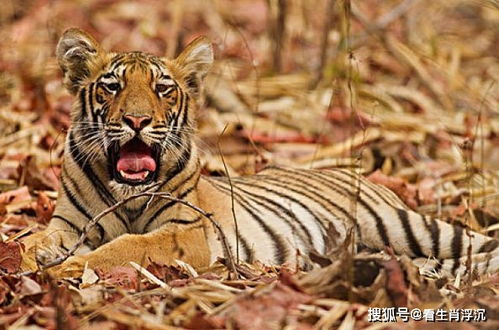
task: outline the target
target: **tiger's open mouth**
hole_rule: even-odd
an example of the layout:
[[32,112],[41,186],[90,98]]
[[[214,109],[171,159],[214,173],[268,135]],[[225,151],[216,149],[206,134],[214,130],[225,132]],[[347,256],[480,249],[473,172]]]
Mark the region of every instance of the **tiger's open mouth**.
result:
[[149,146],[136,137],[120,147],[117,142],[110,148],[111,166],[111,173],[113,177],[117,182],[132,185],[146,184],[156,179],[159,166],[158,167],[159,153],[156,148]]

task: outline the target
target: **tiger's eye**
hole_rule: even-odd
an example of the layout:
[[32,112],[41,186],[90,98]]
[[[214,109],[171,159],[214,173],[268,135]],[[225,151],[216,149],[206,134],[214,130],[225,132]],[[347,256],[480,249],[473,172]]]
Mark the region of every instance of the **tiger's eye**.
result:
[[167,90],[168,86],[164,84],[156,84],[155,88],[156,90],[156,92],[161,93],[165,92]]
[[120,88],[120,84],[118,83],[108,83],[110,84],[105,84],[106,89],[108,89],[110,91],[116,91]]

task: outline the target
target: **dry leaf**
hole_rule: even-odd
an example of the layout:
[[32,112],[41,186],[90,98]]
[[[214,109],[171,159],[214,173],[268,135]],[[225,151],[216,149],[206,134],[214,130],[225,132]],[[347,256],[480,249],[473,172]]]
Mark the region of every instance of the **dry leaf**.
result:
[[42,289],[40,285],[35,281],[26,276],[22,276],[21,279],[20,285],[20,289],[18,291],[21,297],[31,296],[36,295],[42,293]]
[[10,242],[6,243],[4,242],[0,242],[0,269],[9,273],[14,273],[20,270],[21,263],[22,259],[21,252],[21,245],[17,242]]

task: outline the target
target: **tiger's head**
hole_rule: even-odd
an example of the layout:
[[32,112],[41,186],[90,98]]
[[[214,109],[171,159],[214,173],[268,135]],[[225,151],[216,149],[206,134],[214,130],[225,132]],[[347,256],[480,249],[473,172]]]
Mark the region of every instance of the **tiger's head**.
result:
[[173,60],[140,52],[114,53],[104,51],[94,38],[82,30],[72,28],[64,32],[57,46],[57,58],[64,75],[64,84],[70,92],[78,97],[72,112],[72,126],[69,133],[66,152],[70,152],[74,161],[82,167],[87,166],[105,168],[106,178],[113,187],[121,189],[146,189],[180,162],[185,155],[193,128],[193,109],[196,105],[200,90],[200,84],[210,68],[213,61],[213,52],[211,44],[205,37],[199,37],[189,44],[178,57]]

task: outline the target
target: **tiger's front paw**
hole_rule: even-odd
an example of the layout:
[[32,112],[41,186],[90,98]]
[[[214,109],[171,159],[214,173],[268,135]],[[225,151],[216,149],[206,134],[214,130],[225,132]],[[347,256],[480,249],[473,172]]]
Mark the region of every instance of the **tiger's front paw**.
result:
[[52,245],[43,246],[38,248],[36,252],[36,260],[39,265],[43,266],[55,261],[55,260],[64,256],[65,251],[60,247],[61,246],[50,244]]
[[64,251],[56,242],[55,240],[46,236],[45,232],[38,232],[27,237],[22,241],[24,248],[22,256],[22,262],[21,269],[24,271],[35,271],[59,257],[63,255]]
[[87,263],[87,258],[84,256],[72,256],[65,261],[61,264],[53,267],[47,268],[47,272],[53,277],[58,278],[70,278],[68,277],[76,278],[80,277],[83,273],[85,266]]

